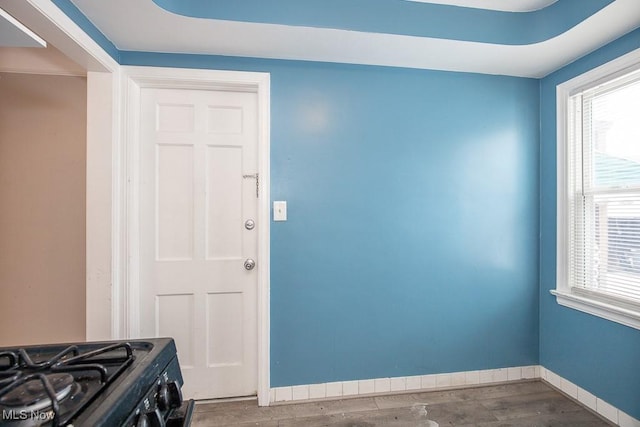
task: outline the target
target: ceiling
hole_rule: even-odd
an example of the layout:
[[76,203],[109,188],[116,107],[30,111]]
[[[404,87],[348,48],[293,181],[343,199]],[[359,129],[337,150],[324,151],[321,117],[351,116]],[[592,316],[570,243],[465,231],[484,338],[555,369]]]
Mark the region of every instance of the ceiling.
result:
[[133,51],[200,54],[319,61],[472,72],[529,77],[542,77],[640,26],[640,0],[303,0],[183,0],[53,0],[61,8],[70,1],[92,24],[120,51]]

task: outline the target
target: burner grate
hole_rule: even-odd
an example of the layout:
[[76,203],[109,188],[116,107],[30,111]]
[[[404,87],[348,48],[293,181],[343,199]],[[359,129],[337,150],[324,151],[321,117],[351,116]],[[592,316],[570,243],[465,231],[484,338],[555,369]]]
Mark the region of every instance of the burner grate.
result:
[[[0,405],[10,409],[21,408],[18,410],[51,409],[51,427],[57,427],[64,425],[93,400],[97,393],[131,364],[134,358],[133,351],[129,343],[117,343],[81,353],[76,345],[71,345],[48,359],[35,361],[25,349],[0,352]],[[82,387],[84,395],[80,402],[74,402],[73,407],[63,410],[67,397],[74,383],[78,390]],[[24,407],[16,407],[15,396],[24,395],[26,400],[34,394],[40,396],[40,402],[23,401]],[[67,384],[68,377],[61,378],[61,374],[70,374],[72,385]],[[86,382],[92,383],[91,388]],[[56,390],[56,386],[63,390]],[[64,386],[57,385],[62,382]]]

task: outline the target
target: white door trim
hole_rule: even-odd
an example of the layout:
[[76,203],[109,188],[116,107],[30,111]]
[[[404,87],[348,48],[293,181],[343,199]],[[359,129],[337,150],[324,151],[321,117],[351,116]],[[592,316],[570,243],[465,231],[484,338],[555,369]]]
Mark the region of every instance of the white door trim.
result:
[[258,229],[258,279],[258,403],[262,406],[268,406],[270,383],[269,372],[270,272],[270,193],[270,74],[263,73],[167,68],[122,66],[122,82],[123,106],[122,116],[124,132],[123,138],[126,149],[123,182],[127,183],[125,190],[125,211],[123,232],[126,264],[123,264],[125,271],[122,292],[123,310],[119,315],[127,333],[127,337],[134,338],[139,337],[140,330],[139,307],[139,223],[139,168],[140,92],[142,88],[155,88],[225,90],[253,92],[258,95],[258,170],[261,184],[258,211],[258,220],[261,225]]

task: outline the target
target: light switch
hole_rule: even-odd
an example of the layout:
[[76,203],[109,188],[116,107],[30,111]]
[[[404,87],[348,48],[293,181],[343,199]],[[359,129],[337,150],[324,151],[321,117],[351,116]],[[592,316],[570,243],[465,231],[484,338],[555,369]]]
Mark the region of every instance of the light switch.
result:
[[274,201],[273,204],[273,220],[276,221],[286,221],[287,219],[287,202],[285,201]]

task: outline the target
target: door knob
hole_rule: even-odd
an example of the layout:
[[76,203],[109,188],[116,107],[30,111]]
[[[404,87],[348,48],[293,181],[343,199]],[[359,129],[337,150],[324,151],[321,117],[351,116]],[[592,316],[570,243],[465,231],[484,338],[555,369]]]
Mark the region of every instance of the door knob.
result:
[[244,268],[247,270],[252,270],[255,266],[256,262],[252,259],[246,259],[244,262]]
[[247,230],[251,230],[255,228],[255,224],[254,220],[250,219],[248,219],[245,223],[245,227]]

